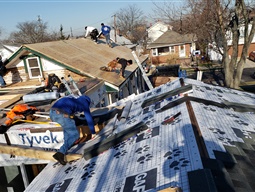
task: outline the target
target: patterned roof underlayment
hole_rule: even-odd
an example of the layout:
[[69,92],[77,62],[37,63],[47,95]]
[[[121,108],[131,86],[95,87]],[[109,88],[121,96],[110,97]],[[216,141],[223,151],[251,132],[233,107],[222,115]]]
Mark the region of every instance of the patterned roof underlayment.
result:
[[[25,191],[61,191],[121,191],[125,192],[136,191],[158,191],[170,187],[180,187],[184,192],[193,191],[255,191],[255,185],[252,180],[255,176],[254,162],[255,132],[255,120],[254,116],[255,94],[215,86],[191,79],[184,79],[184,83],[178,80],[162,85],[142,94],[130,96],[114,104],[130,106],[128,117],[119,119],[113,118],[106,126],[96,139],[71,149],[69,153],[74,152],[84,154],[84,158],[70,162],[64,166],[51,161],[45,168],[32,182]],[[186,94],[180,94],[183,90]],[[180,88],[183,84],[184,89]]]

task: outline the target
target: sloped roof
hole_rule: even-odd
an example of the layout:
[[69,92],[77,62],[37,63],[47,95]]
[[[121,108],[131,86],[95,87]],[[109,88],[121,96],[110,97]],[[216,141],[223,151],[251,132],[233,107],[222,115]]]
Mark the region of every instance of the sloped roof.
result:
[[[254,191],[255,187],[253,183],[255,176],[254,162],[255,130],[255,120],[254,116],[255,94],[224,88],[203,83],[199,81],[188,79],[181,79],[160,86],[149,91],[138,95],[133,95],[118,102],[114,105],[131,106],[127,117],[120,120],[113,119],[107,125],[104,132],[113,132],[113,136],[103,140],[103,134],[93,141],[88,141],[85,145],[72,148],[71,152],[84,154],[84,158],[70,162],[64,166],[54,162],[49,163],[24,191],[52,191],[57,188],[62,191],[158,191],[170,187],[181,187],[184,192],[191,191]],[[122,141],[118,139],[124,131]]]
[[155,41],[148,45],[148,48],[152,48],[168,46],[181,44],[192,43],[193,41],[193,35],[191,34],[186,34],[182,35],[174,31],[170,30],[169,30],[164,33],[158,38]]
[[164,26],[168,28],[172,28],[172,26],[161,21],[158,21],[156,22],[147,29],[147,31],[154,30],[152,29],[156,27],[157,26],[161,26],[159,25]]
[[[95,44],[94,42],[89,39],[80,38],[80,39],[65,40],[32,44],[27,44],[20,47],[20,49],[11,56],[7,65],[7,68],[13,67],[20,61],[20,57],[27,55],[32,52],[32,53],[53,61],[58,64],[66,68],[75,72],[83,74],[90,77],[99,78],[103,79],[107,82],[112,84],[118,86],[122,84],[124,80],[119,78],[118,74],[114,72],[105,72],[100,70],[100,67],[105,66],[111,61],[117,57],[129,59],[133,59],[133,65],[126,67],[126,77],[128,77],[137,67],[136,63],[132,54],[132,50],[124,46],[117,45],[115,44],[113,48],[109,48],[103,40],[99,40],[99,44]],[[146,58],[143,56],[140,61],[142,63]]]

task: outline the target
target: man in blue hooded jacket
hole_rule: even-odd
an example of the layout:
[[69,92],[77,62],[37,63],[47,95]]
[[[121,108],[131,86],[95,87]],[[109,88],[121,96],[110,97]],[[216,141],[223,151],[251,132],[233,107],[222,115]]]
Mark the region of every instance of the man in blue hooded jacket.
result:
[[92,116],[90,112],[90,107],[89,107],[91,102],[90,98],[87,96],[83,95],[78,97],[70,96],[66,96],[61,98],[55,102],[50,110],[50,116],[51,120],[60,124],[63,129],[64,138],[64,142],[63,144],[58,151],[58,152],[53,155],[53,156],[57,161],[63,165],[67,164],[66,163],[64,159],[64,157],[68,150],[72,147],[75,142],[75,141],[79,139],[79,133],[76,126],[75,121],[73,118],[75,114],[76,113],[80,112],[84,112],[85,117],[89,128],[91,132],[91,134],[95,134],[96,133]]
[[103,24],[105,23],[101,23],[101,31],[99,35],[98,35],[99,37],[102,33],[103,34],[106,40],[106,43],[110,46],[108,47],[112,47],[110,40],[110,34],[111,28],[109,26],[105,25]]

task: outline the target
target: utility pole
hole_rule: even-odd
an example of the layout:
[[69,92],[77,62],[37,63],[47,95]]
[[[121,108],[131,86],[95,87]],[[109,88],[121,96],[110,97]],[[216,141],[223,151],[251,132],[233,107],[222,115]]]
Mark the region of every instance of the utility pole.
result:
[[117,43],[116,29],[116,15],[114,15],[114,31],[115,43]]
[[72,38],[73,36],[72,27],[70,27],[71,35]]

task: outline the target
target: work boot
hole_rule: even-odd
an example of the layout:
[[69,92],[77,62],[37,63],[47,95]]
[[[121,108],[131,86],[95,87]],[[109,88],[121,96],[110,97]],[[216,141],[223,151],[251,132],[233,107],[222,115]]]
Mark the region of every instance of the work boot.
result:
[[58,152],[54,154],[53,157],[55,159],[61,164],[64,165],[66,165],[66,162],[64,160],[64,154],[59,152]]

